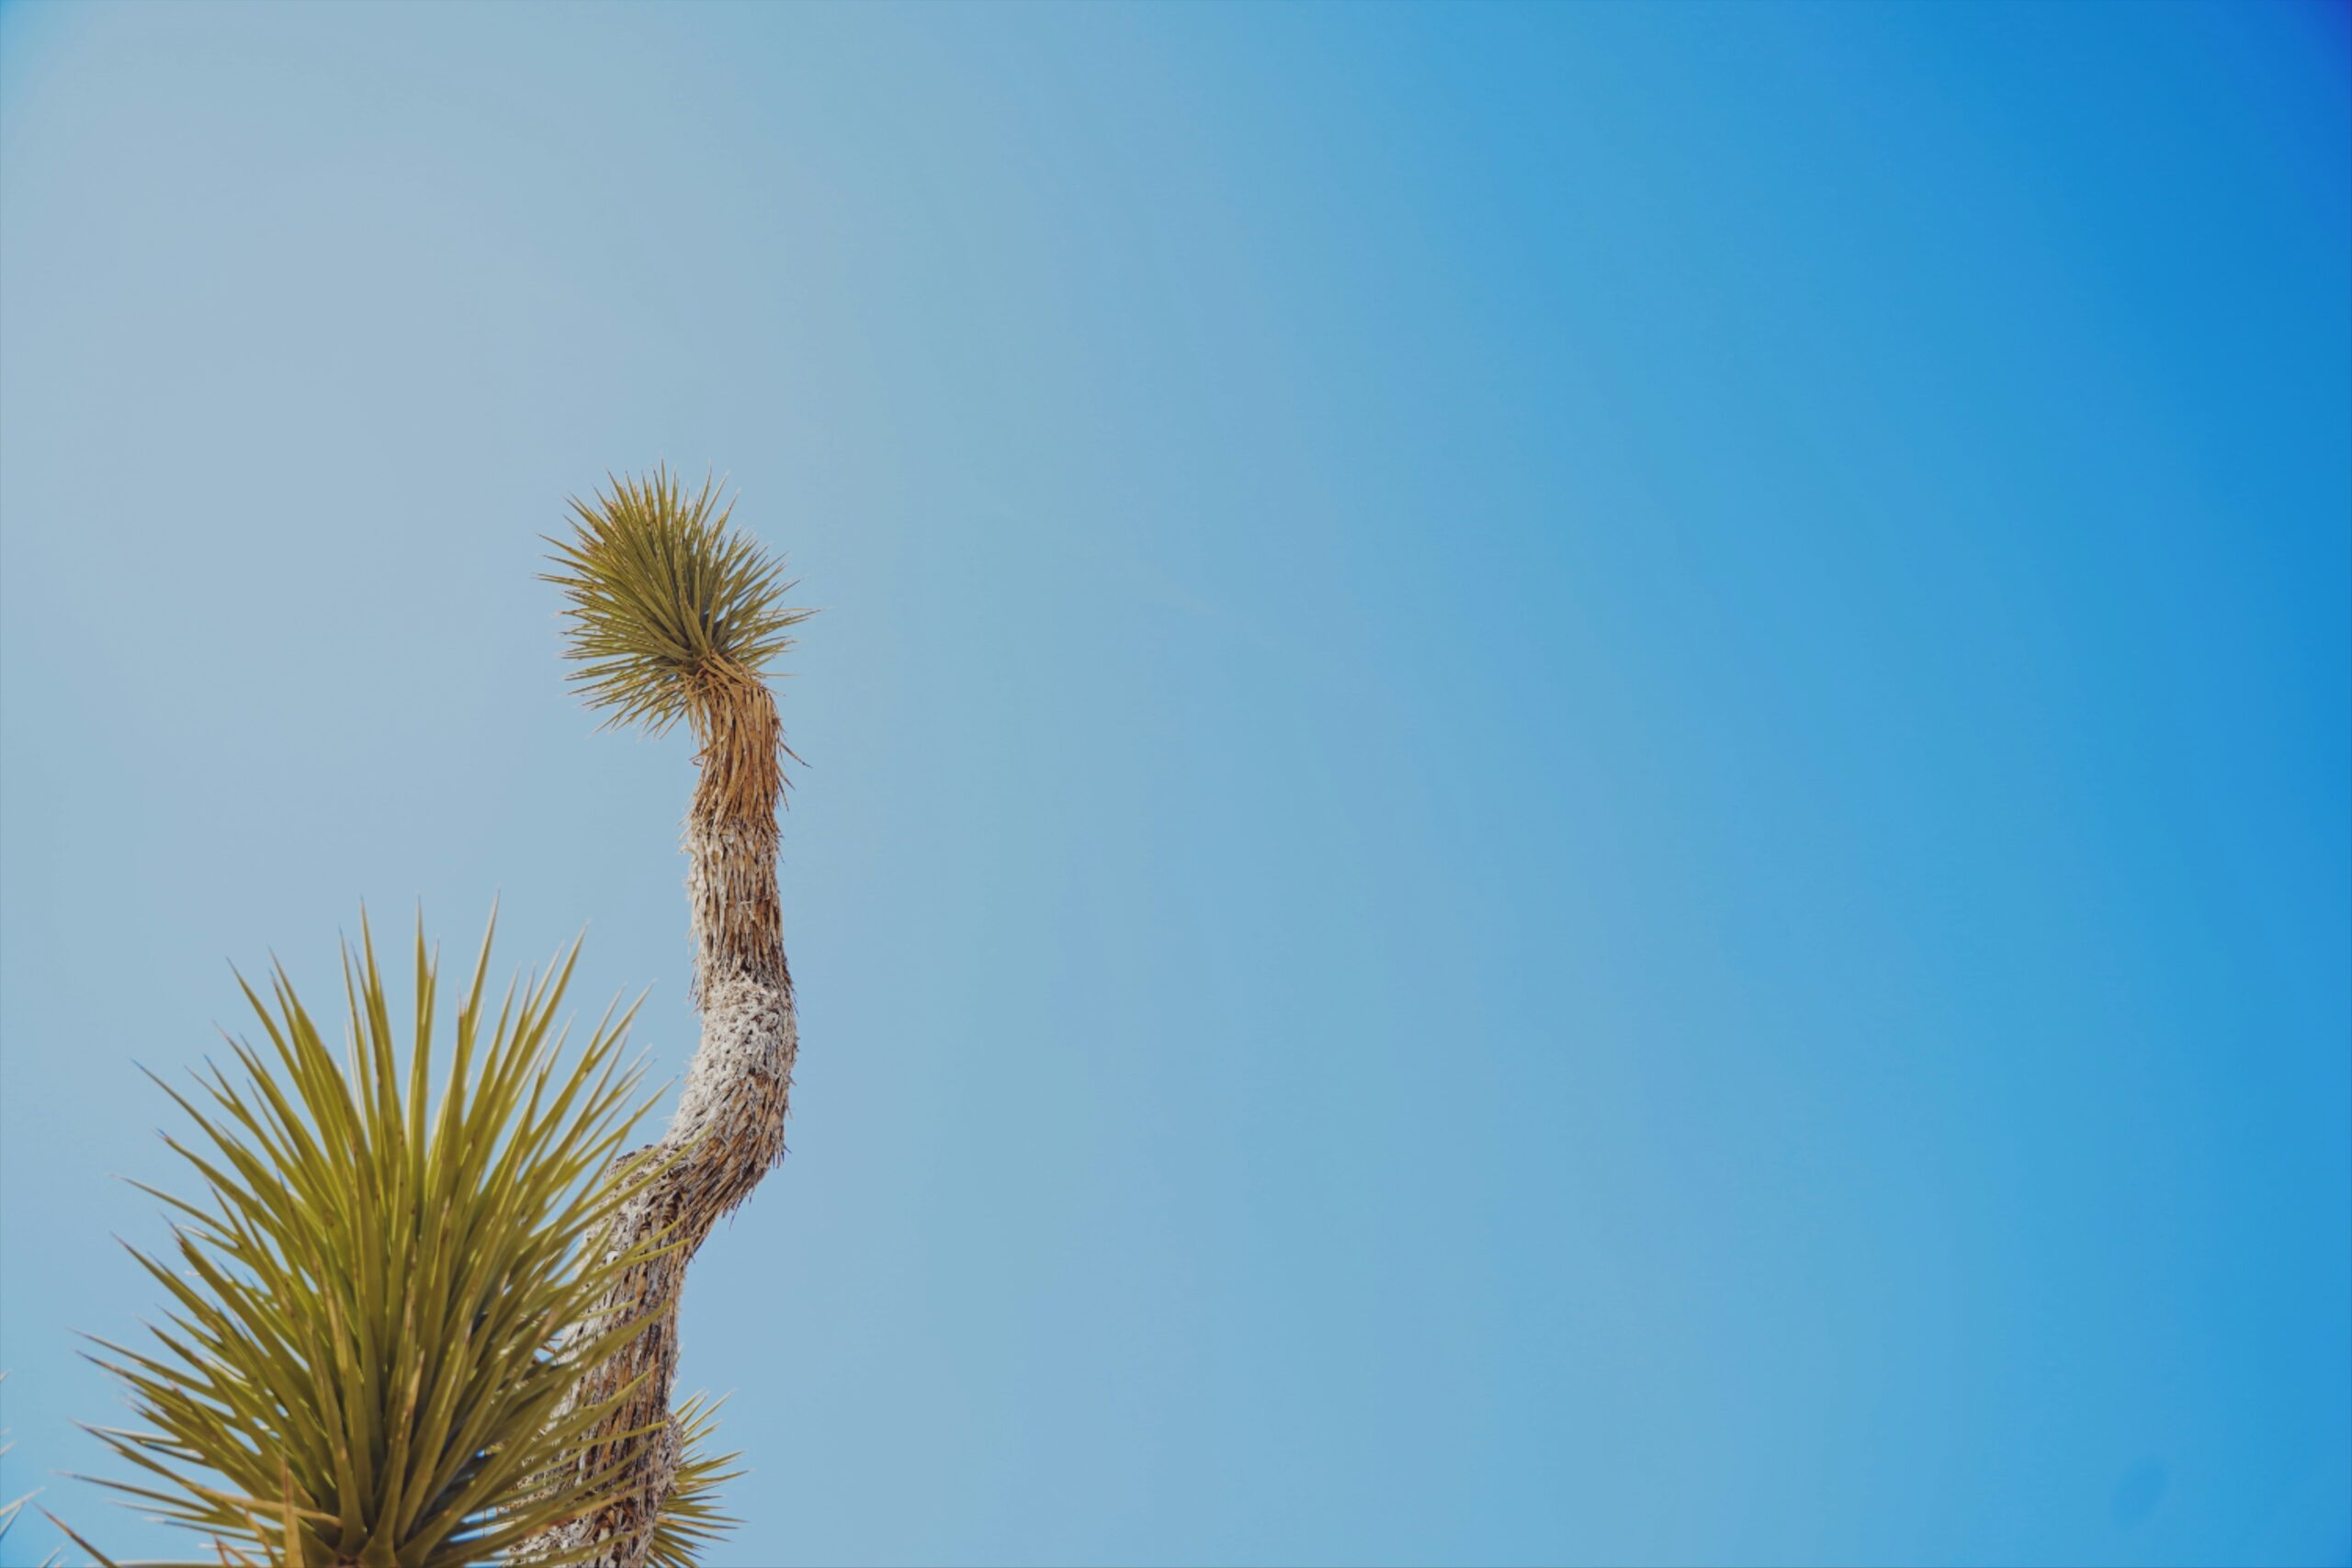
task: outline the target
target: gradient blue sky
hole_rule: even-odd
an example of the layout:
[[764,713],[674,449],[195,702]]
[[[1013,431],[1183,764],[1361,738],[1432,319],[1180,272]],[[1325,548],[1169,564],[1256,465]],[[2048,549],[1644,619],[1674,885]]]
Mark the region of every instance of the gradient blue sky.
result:
[[786,907],[807,1032],[789,1162],[700,1260],[685,1306],[687,1385],[736,1391],[727,1428],[754,1464],[722,1562],[2336,1562],[2352,1559],[2352,112],[2346,12],[2310,5],[594,7],[145,5],[0,10],[0,1334],[6,1473],[119,1553],[169,1542],[54,1472],[104,1464],[70,1422],[120,1414],[71,1332],[125,1333],[155,1293],[107,1237],[157,1235],[154,1204],[106,1176],[175,1179],[138,1063],[182,1069],[238,1011],[226,966],[277,952],[320,988],[360,899],[467,944],[501,890],[513,964],[588,925],[582,1001],[653,983],[642,1039],[667,1075],[692,1046],[677,822],[689,748],[599,734],[562,693],[537,536],[610,467],[716,467],[821,606],[784,691],[802,775],[786,824]]

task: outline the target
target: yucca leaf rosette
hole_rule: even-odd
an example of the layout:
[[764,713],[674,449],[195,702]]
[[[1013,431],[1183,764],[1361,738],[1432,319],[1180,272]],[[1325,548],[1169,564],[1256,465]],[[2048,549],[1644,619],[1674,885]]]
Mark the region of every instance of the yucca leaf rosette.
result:
[[357,945],[344,950],[347,1038],[333,1050],[282,968],[273,965],[266,998],[239,976],[267,1044],[228,1040],[237,1072],[211,1064],[189,1095],[162,1085],[195,1124],[194,1138],[165,1137],[210,1191],[202,1202],[141,1186],[175,1212],[174,1247],[161,1259],[132,1249],[172,1302],[143,1350],[99,1341],[105,1364],[128,1385],[141,1427],[96,1431],[142,1478],[106,1482],[139,1507],[211,1539],[205,1559],[295,1568],[449,1568],[493,1561],[533,1536],[603,1506],[623,1482],[619,1465],[583,1471],[577,1458],[614,1401],[566,1406],[578,1383],[633,1330],[595,1325],[594,1304],[630,1259],[598,1249],[613,1213],[652,1172],[611,1179],[614,1158],[641,1111],[639,1071],[620,1059],[635,1009],[611,1009],[576,1054],[557,1018],[579,955],[577,942],[544,973],[512,984],[490,1011],[488,935],[455,1016],[447,1064],[436,1064],[437,956],[416,936],[413,1021],[399,1025],[364,916]]
[[566,654],[577,666],[570,680],[586,705],[604,712],[605,728],[635,726],[658,736],[685,720],[700,743],[700,775],[689,813],[689,829],[743,852],[707,855],[694,910],[728,960],[773,979],[783,954],[773,865],[785,742],[776,704],[763,679],[769,664],[794,645],[788,630],[815,613],[781,603],[794,584],[784,580],[784,565],[753,536],[732,526],[732,502],[722,503],[713,482],[691,493],[665,466],[644,479],[617,476],[590,502],[571,500],[572,535],[550,540],[556,570],[544,575],[566,595]]
[[706,744],[765,695],[762,678],[772,662],[794,645],[788,630],[814,613],[780,602],[795,584],[783,580],[784,566],[753,536],[732,526],[732,501],[722,502],[711,480],[692,493],[664,466],[644,479],[617,476],[591,501],[571,500],[572,535],[549,538],[557,570],[543,575],[566,594],[567,655],[578,665],[570,678],[576,693],[613,728],[636,726],[660,735],[684,719]]

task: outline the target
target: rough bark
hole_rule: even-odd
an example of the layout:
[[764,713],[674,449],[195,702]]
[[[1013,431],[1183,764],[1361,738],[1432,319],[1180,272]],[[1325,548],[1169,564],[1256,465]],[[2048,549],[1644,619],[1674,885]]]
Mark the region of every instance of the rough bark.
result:
[[797,1039],[791,983],[782,943],[776,877],[780,731],[773,696],[758,681],[722,677],[695,709],[700,773],[684,833],[695,961],[693,996],[702,1014],[700,1040],[672,1123],[659,1143],[623,1156],[624,1162],[663,1161],[660,1174],[616,1216],[605,1246],[615,1256],[660,1239],[665,1250],[626,1271],[598,1310],[646,1322],[644,1330],[581,1384],[574,1402],[602,1400],[640,1377],[581,1460],[591,1470],[632,1452],[633,1483],[620,1502],[543,1537],[537,1546],[549,1553],[594,1545],[581,1561],[596,1568],[643,1568],[656,1516],[670,1491],[681,1456],[671,1409],[678,1352],[678,1300],[691,1259],[716,1223],[742,1202],[780,1157]]

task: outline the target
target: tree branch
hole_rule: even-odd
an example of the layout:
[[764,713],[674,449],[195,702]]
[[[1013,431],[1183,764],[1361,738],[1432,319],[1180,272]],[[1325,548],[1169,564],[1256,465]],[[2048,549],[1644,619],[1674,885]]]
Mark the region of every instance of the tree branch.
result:
[[713,679],[694,705],[700,773],[683,834],[695,956],[694,996],[702,1016],[701,1037],[673,1122],[660,1142],[622,1157],[666,1162],[660,1176],[616,1216],[602,1245],[616,1256],[661,1236],[667,1249],[625,1273],[597,1308],[603,1321],[643,1321],[643,1331],[580,1383],[572,1402],[600,1400],[640,1379],[580,1458],[590,1468],[628,1457],[639,1473],[624,1500],[541,1537],[527,1556],[591,1549],[581,1561],[595,1568],[642,1568],[680,1459],[671,1406],[678,1354],[678,1303],[689,1263],[717,1222],[741,1203],[780,1158],[797,1037],[790,976],[783,948],[776,874],[781,732],[773,695],[755,677],[729,671]]

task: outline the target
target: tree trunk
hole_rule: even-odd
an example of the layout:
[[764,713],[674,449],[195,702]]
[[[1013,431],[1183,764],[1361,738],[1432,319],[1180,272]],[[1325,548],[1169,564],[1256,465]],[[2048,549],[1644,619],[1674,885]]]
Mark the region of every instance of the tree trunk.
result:
[[602,1400],[640,1376],[643,1380],[600,1428],[581,1463],[594,1469],[636,1448],[636,1483],[621,1501],[535,1541],[540,1551],[561,1551],[594,1543],[582,1562],[595,1568],[642,1568],[681,1457],[671,1408],[678,1352],[677,1306],[688,1265],[717,1221],[741,1203],[780,1158],[797,1037],[791,983],[782,943],[776,875],[781,732],[773,695],[754,678],[720,680],[695,712],[700,773],[684,834],[695,960],[693,997],[703,1017],[700,1039],[673,1122],[660,1142],[622,1157],[667,1161],[660,1175],[616,1216],[604,1244],[614,1255],[661,1238],[667,1250],[625,1272],[598,1311],[646,1321],[645,1330],[581,1383],[573,1402]]

